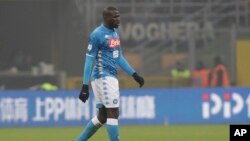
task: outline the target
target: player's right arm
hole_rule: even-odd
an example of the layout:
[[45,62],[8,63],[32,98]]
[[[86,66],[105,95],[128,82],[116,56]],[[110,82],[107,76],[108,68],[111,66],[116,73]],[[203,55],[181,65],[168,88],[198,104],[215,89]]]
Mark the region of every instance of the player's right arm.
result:
[[92,33],[89,39],[89,43],[87,48],[87,52],[86,54],[84,67],[83,76],[83,83],[81,91],[79,95],[79,99],[85,103],[87,100],[89,96],[89,85],[90,77],[92,70],[93,63],[98,50],[97,39],[95,35],[95,34]]

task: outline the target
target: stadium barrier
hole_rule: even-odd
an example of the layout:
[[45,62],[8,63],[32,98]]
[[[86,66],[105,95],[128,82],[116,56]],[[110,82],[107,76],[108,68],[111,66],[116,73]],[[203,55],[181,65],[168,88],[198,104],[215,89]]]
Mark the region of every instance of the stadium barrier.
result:
[[[183,79],[184,80],[179,80],[178,85],[176,85],[176,80],[174,80],[169,76],[145,76],[144,78],[147,83],[142,87],[147,88],[168,88],[185,87],[190,87],[191,84],[186,84],[187,82],[187,80]],[[133,78],[134,77],[129,77],[126,75],[121,75],[119,78],[119,84],[120,88],[138,88],[138,83],[135,82]],[[73,76],[75,77],[69,77],[67,78],[66,87],[68,89],[80,89],[82,86],[82,77],[78,76]]]
[[[211,89],[206,89],[121,89],[120,110],[120,124],[153,124],[227,124],[250,123],[250,88],[215,88]],[[84,104],[78,99],[79,90],[66,90],[64,91],[52,91],[48,92],[44,91],[0,91],[0,127],[10,127],[59,126],[78,126],[86,124],[96,112],[96,110],[92,94],[89,101]]]

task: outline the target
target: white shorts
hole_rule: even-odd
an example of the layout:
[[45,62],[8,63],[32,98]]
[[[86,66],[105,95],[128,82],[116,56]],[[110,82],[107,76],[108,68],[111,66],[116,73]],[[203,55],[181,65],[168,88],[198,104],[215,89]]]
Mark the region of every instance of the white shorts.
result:
[[119,84],[117,79],[113,77],[102,77],[104,78],[95,79],[95,80],[91,82],[92,87],[95,99],[97,109],[98,108],[102,108],[100,107],[104,106],[107,108],[114,108],[119,107]]

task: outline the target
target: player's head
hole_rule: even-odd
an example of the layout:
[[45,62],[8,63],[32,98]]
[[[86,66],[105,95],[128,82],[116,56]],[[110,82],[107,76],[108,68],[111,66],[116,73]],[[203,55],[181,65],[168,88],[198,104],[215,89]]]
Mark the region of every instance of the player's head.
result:
[[109,28],[118,28],[118,27],[120,23],[120,16],[119,12],[117,8],[112,6],[107,6],[109,7],[104,8],[102,15],[103,13],[103,19],[104,25],[108,27]]

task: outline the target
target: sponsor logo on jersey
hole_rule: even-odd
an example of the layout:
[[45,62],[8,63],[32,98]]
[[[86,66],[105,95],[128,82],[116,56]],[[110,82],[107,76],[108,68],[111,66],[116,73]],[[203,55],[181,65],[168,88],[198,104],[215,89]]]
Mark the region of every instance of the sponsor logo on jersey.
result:
[[110,48],[115,48],[120,47],[120,39],[118,38],[112,38],[108,40],[108,44]]

